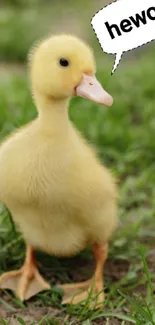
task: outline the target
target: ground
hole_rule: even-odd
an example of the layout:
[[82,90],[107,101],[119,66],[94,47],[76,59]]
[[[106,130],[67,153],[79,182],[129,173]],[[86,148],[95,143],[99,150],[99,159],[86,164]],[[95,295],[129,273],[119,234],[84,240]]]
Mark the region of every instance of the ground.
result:
[[[121,62],[115,73],[111,78],[111,73],[114,57],[103,54],[95,37],[88,28],[84,28],[84,36],[94,48],[98,67],[97,77],[104,86],[114,96],[114,104],[112,108],[106,108],[79,98],[74,98],[71,103],[69,112],[70,118],[76,126],[83,134],[96,148],[103,163],[112,170],[114,176],[118,181],[120,190],[119,201],[119,207],[120,225],[110,244],[109,258],[105,268],[105,280],[106,300],[103,310],[97,311],[89,311],[87,301],[84,307],[61,307],[61,293],[55,285],[60,283],[83,280],[92,274],[94,266],[90,247],[74,258],[62,260],[37,252],[37,258],[41,271],[51,283],[52,291],[39,294],[28,302],[23,304],[11,293],[7,291],[0,292],[0,324],[35,324],[72,325],[79,324],[126,325],[130,324],[147,325],[155,324],[155,261],[154,257],[155,247],[155,164],[154,160],[155,152],[155,101],[154,78],[154,44],[148,45],[142,49],[128,53]],[[36,112],[30,93],[25,64],[27,52],[34,39],[43,34],[42,30],[49,33],[47,20],[42,12],[42,24],[37,23],[41,11],[34,0],[32,6],[17,6],[20,1],[10,0],[7,7],[3,5],[0,15],[0,26],[3,32],[0,41],[0,136],[1,140],[14,129],[24,124],[36,116]],[[9,212],[1,203],[0,208],[0,273],[20,266],[24,258],[25,250],[21,234],[16,231]],[[75,17],[74,32],[83,36],[83,26],[78,23],[84,19],[81,2],[75,7]],[[97,5],[90,6],[90,17],[87,12],[85,26],[88,26],[92,13],[102,7],[100,0]],[[70,1],[70,6],[64,16],[63,25],[67,24],[67,32],[70,27],[70,22],[66,18],[74,8]],[[53,5],[54,16],[63,6],[62,0],[60,5]],[[17,11],[20,11],[19,19],[15,19]],[[49,12],[48,3],[44,11]],[[58,30],[55,22],[53,30]],[[32,26],[32,34],[27,28]]]

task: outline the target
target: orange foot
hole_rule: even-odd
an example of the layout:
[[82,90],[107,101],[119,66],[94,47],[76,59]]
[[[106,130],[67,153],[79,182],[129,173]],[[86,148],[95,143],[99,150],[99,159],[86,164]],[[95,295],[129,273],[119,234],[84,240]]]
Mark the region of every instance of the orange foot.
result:
[[0,277],[0,289],[9,289],[14,290],[16,294],[22,301],[27,300],[31,297],[44,290],[50,289],[50,286],[44,279],[40,274],[35,264],[35,262],[33,254],[33,249],[28,244],[27,247],[26,258],[23,266],[18,270],[12,271],[5,273],[1,276]]
[[96,261],[96,267],[95,274],[94,278],[84,282],[74,284],[65,284],[60,286],[60,287],[64,292],[63,301],[62,299],[62,304],[73,304],[84,303],[88,298],[89,300],[89,307],[92,308],[98,309],[103,307],[104,299],[103,278],[102,273],[105,262],[107,258],[108,250],[108,245],[106,244],[102,245],[96,244],[94,244],[93,250],[95,259]]

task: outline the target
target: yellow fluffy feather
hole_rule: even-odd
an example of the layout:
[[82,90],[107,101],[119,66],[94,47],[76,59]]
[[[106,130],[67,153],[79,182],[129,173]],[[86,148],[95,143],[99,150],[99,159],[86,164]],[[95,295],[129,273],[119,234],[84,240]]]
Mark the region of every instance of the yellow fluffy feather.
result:
[[[68,118],[68,106],[70,97],[75,94],[75,88],[81,82],[82,74],[94,75],[96,69],[92,50],[84,43],[75,37],[68,35],[61,35],[52,37],[42,42],[32,51],[30,62],[30,76],[33,95],[38,111],[38,117],[27,125],[12,133],[10,137],[3,142],[0,147],[0,199],[8,208],[11,212],[13,219],[19,226],[27,243],[33,247],[58,256],[68,256],[76,254],[83,249],[90,243],[103,243],[108,242],[118,223],[116,204],[117,192],[114,179],[107,169],[103,167],[93,149],[86,142]],[[64,57],[71,62],[70,67],[66,69],[59,66],[57,59]],[[79,107],[80,111],[85,108]]]

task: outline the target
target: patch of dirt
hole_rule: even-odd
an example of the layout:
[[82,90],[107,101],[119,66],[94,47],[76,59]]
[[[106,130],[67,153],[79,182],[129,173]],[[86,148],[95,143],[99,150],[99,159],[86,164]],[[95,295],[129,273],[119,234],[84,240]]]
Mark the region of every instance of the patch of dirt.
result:
[[[59,317],[60,315],[60,311],[51,307],[38,307],[33,305],[23,310],[19,309],[18,309],[14,312],[7,311],[2,308],[1,307],[0,313],[0,317],[4,318],[6,322],[7,321],[11,321],[11,325],[15,325],[17,324],[19,325],[19,322],[17,321],[18,317],[20,317],[25,321],[26,325],[35,321],[36,322],[38,322],[45,316],[50,318],[55,317]],[[61,315],[62,317],[62,312]]]
[[[95,263],[94,262],[92,257],[92,259],[88,259],[88,254],[86,258],[85,256],[81,254],[73,258],[65,259],[60,259],[59,261],[60,263],[59,267],[55,266],[55,260],[53,260],[53,265],[51,268],[52,262],[51,263],[50,260],[42,265],[42,269],[45,277],[46,277],[50,282],[52,278],[52,284],[57,284],[62,283],[62,279],[67,279],[67,282],[79,282],[84,281],[93,275],[95,267]],[[127,261],[121,260],[108,260],[105,265],[104,272],[105,279],[106,278],[110,278],[113,282],[120,280],[127,273],[129,268],[129,264]],[[42,260],[44,259],[40,257],[38,260]]]
[[[21,325],[18,321],[18,317],[21,317],[27,325],[29,325],[33,323],[34,322],[38,323],[39,321],[44,319],[46,317],[49,321],[53,321],[53,325],[55,320],[56,325],[57,324],[64,325],[67,323],[64,321],[64,317],[66,320],[66,316],[61,310],[50,307],[38,307],[34,305],[32,305],[27,308],[23,310],[19,309],[16,310],[16,312],[8,312],[4,310],[0,310],[0,317],[2,317],[6,322],[10,322],[10,325]],[[105,325],[107,324],[107,320],[102,317],[98,319],[91,322],[92,325]],[[70,316],[67,317],[68,321],[72,321],[72,325],[81,325],[81,322],[77,321],[74,317]],[[114,319],[110,319],[110,325],[120,325],[121,323],[122,322],[115,318]],[[44,325],[44,322],[41,324]]]
[[[107,324],[107,320],[105,320],[102,318],[99,319],[94,322],[92,322],[92,324],[97,325],[106,325]],[[115,319],[109,321],[109,325],[120,325],[121,323],[121,321],[120,321],[115,318]]]

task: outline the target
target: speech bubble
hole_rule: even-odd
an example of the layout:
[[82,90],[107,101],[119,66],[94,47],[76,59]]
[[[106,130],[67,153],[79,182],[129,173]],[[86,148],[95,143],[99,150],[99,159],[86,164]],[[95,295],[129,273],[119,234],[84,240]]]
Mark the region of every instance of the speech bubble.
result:
[[114,73],[121,59],[123,53],[134,49],[154,40],[155,40],[155,0],[119,0],[108,5],[95,14],[91,20],[91,24],[95,32],[103,51],[109,54],[116,54],[115,62],[112,70],[112,74]]

